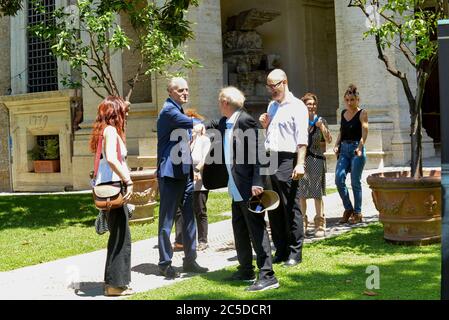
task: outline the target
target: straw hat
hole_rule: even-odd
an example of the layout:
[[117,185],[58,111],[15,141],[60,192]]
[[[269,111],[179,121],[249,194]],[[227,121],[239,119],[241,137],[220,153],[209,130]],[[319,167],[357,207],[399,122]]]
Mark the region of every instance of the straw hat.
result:
[[250,212],[257,213],[261,213],[267,211],[276,209],[279,205],[280,201],[279,195],[274,191],[270,190],[264,190],[264,191],[261,195],[251,197],[249,201],[248,202],[248,209]]

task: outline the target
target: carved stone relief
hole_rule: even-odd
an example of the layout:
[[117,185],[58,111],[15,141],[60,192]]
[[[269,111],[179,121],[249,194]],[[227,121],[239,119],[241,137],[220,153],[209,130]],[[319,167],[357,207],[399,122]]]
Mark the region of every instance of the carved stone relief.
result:
[[223,41],[224,61],[227,65],[228,75],[227,74],[228,84],[236,87],[243,91],[247,99],[246,106],[251,108],[251,106],[259,105],[265,108],[269,99],[269,95],[265,88],[266,76],[269,70],[278,67],[280,59],[278,55],[264,52],[262,37],[255,29],[263,24],[271,21],[280,15],[280,12],[274,11],[261,10],[253,8],[228,18],[227,23],[227,30],[223,36]]

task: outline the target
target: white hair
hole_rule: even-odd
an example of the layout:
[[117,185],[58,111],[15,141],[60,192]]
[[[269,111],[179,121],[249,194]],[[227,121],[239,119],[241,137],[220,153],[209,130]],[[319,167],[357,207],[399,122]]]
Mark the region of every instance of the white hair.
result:
[[225,101],[229,104],[233,106],[238,108],[242,108],[244,104],[245,101],[245,97],[243,93],[238,89],[232,86],[230,86],[224,88],[220,90],[219,95],[219,99]]
[[187,82],[184,78],[180,77],[174,77],[170,79],[167,86],[167,91],[169,91],[175,87],[178,87],[180,82],[184,82],[187,83]]

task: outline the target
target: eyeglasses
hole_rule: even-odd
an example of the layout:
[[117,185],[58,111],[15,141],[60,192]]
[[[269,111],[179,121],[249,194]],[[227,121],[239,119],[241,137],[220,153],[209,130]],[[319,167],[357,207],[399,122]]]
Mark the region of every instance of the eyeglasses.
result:
[[280,86],[284,81],[285,80],[282,80],[277,83],[275,84],[266,84],[266,88],[270,90],[273,90],[279,88]]

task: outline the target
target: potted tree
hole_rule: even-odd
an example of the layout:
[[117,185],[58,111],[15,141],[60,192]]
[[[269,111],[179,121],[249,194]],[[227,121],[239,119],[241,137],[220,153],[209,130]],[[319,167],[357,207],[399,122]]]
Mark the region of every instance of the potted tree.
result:
[[30,152],[30,156],[33,161],[34,169],[34,173],[49,173],[60,172],[59,148],[59,144],[57,139],[46,139],[43,146],[36,144],[34,148]]
[[[438,20],[448,18],[447,3],[442,0],[434,1],[434,10],[423,9],[425,0],[350,0],[348,7],[358,7],[372,23],[364,37],[374,36],[379,59],[384,63],[387,71],[401,81],[409,105],[411,124],[410,130],[411,142],[411,171],[406,171],[374,174],[369,176],[367,181],[372,191],[373,200],[379,213],[379,218],[384,226],[384,238],[389,241],[397,243],[416,244],[423,244],[441,241],[441,172],[436,170],[423,171],[422,156],[422,125],[421,110],[426,83],[436,66],[438,58],[436,36]],[[398,69],[386,53],[386,48],[395,47],[416,70],[417,89],[413,93],[406,73]]]

